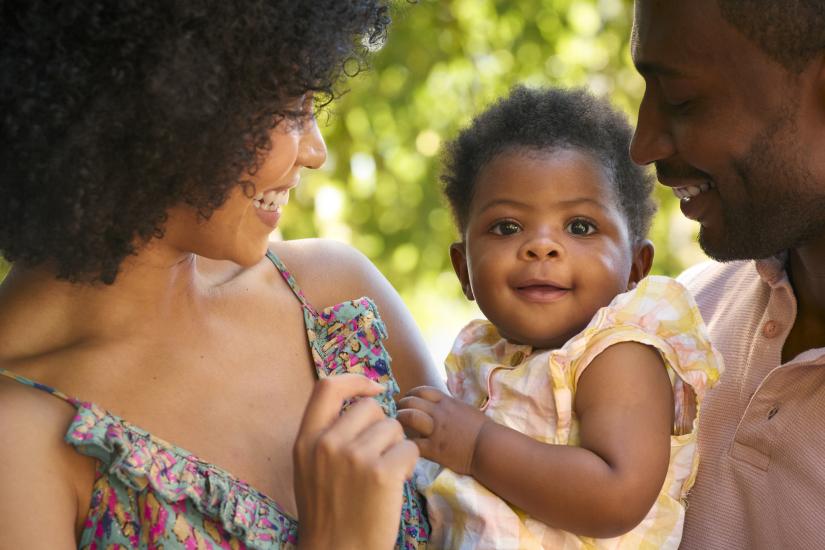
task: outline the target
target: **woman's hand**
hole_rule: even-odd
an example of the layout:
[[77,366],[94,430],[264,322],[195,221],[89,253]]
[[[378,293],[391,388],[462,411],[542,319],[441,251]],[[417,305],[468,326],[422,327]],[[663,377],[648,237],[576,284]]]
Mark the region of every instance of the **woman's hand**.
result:
[[472,465],[478,437],[485,424],[490,422],[489,418],[475,408],[459,400],[452,398],[434,387],[422,386],[413,389],[399,401],[398,419],[405,427],[420,435],[412,440],[417,444],[422,456],[449,468],[459,474],[472,475]]
[[320,380],[316,385],[306,409],[293,451],[295,493],[299,516],[299,540],[301,549],[388,549],[394,546],[399,528],[403,496],[403,484],[411,475],[419,455],[416,446],[405,438],[400,423],[383,415],[383,411],[373,399],[361,399],[341,415],[340,411],[344,401],[356,397],[372,397],[384,391],[384,387],[360,375],[346,374]]

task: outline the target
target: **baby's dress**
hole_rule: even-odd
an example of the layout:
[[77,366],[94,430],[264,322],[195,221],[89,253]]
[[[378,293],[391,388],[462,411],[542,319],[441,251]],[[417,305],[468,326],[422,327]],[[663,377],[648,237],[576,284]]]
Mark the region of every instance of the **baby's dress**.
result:
[[[1,369],[0,374],[69,402],[78,410],[65,435],[65,441],[79,452],[98,459],[89,512],[84,523],[78,546],[81,550],[174,549],[200,550],[289,549],[297,545],[298,523],[273,500],[224,470],[131,424],[94,404],[70,397],[54,389]],[[323,378],[349,372],[361,374],[386,386],[386,392],[376,398],[389,416],[395,417],[396,407],[393,397],[399,390],[390,368],[390,358],[383,344],[386,330],[374,303],[367,297],[346,301],[318,312],[309,304],[293,278],[279,259],[270,251],[268,257],[295,293],[303,308],[309,344],[318,377]],[[425,546],[429,528],[422,503],[409,482],[403,488],[403,506],[395,548],[409,550]],[[277,418],[277,403],[272,403],[273,418]],[[344,502],[343,505],[360,506],[360,502]],[[272,362],[280,360],[275,353]]]
[[[671,278],[651,276],[641,281],[635,289],[618,296],[607,306],[599,310],[586,328],[558,350],[532,350],[530,346],[513,344],[503,339],[491,323],[481,320],[473,321],[461,331],[446,362],[449,389],[453,396],[481,409],[489,418],[544,443],[579,446],[578,421],[573,410],[577,381],[590,362],[610,345],[633,340],[659,350],[673,385],[676,419],[685,412],[687,385],[694,391],[698,410],[705,392],[717,382],[722,369],[722,358],[710,343],[697,306],[685,288]],[[506,502],[469,476],[461,475],[428,461],[422,461],[415,474],[417,488],[425,495],[432,529],[431,548],[492,549],[602,549],[677,548],[683,528],[685,496],[694,482],[698,461],[694,419],[693,430],[682,435],[672,435],[670,461],[666,479],[653,507],[638,527],[619,537],[604,540],[582,537],[547,526]]]

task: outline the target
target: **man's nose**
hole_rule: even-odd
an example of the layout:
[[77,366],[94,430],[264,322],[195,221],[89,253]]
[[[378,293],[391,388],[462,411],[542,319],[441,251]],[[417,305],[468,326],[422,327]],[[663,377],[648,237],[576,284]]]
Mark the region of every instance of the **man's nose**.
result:
[[646,90],[639,111],[636,129],[630,145],[630,156],[635,163],[644,166],[673,156],[675,152],[675,147],[668,127],[666,118],[655,101],[651,99],[649,91]]

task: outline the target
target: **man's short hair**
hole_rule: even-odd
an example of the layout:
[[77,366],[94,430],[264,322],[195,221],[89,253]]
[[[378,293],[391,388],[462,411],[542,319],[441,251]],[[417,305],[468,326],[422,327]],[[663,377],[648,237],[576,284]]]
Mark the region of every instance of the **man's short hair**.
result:
[[800,73],[815,56],[825,51],[825,0],[717,0],[724,19],[772,58],[794,73]]

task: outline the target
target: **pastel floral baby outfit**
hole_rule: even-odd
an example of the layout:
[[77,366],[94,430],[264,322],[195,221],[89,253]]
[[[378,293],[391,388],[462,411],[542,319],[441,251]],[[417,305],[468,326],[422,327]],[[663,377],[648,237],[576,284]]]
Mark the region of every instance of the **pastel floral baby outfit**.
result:
[[[486,320],[473,321],[461,331],[446,362],[449,390],[455,397],[481,409],[491,419],[545,443],[561,445],[579,445],[578,423],[573,407],[578,380],[591,361],[608,347],[621,342],[638,342],[655,348],[661,355],[673,385],[677,426],[688,398],[695,396],[698,408],[706,391],[716,383],[722,370],[722,358],[710,344],[705,327],[693,299],[679,283],[666,277],[647,277],[635,289],[617,296],[609,305],[599,310],[586,328],[558,350],[533,350],[530,346],[511,343],[501,337],[494,326]],[[671,458],[666,478],[657,500],[643,521],[629,533],[613,539],[594,539],[551,528],[504,501],[468,475],[460,475],[425,460],[416,471],[416,486],[426,497],[432,529],[431,544],[434,548],[487,549],[650,549],[675,548],[679,545],[684,519],[684,498],[694,482],[697,464],[695,420],[689,433],[671,436]]]
[[[72,404],[78,410],[65,436],[65,441],[81,453],[98,459],[91,503],[78,546],[82,550],[168,549],[259,549],[289,549],[297,544],[298,524],[271,499],[220,468],[158,438],[89,402],[84,402],[0,368],[0,374],[49,393]],[[390,368],[390,358],[382,342],[388,336],[375,304],[367,297],[345,302],[318,312],[307,301],[290,274],[271,251],[268,256],[301,301],[312,355],[319,378],[350,372],[359,373],[386,386],[388,391],[376,398],[389,416],[396,416],[396,406],[392,398],[399,390]],[[408,482],[404,488],[404,501],[396,548],[412,549],[426,546],[429,529],[422,502]]]

